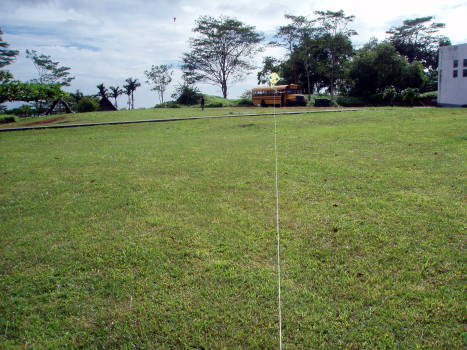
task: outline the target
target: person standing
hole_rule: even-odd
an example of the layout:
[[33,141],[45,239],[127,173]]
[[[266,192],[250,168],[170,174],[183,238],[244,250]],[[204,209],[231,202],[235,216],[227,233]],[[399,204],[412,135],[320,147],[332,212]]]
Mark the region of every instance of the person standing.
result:
[[204,97],[205,96],[201,96],[200,103],[201,109],[204,111],[205,102]]

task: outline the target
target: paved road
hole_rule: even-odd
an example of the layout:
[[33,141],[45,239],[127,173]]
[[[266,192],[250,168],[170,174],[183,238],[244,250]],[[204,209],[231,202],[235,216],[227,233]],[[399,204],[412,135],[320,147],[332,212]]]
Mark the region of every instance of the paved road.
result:
[[[0,132],[23,131],[29,130],[48,129],[68,128],[97,126],[108,125],[137,124],[142,123],[169,122],[201,119],[224,118],[241,117],[264,116],[274,115],[273,111],[268,113],[243,114],[233,115],[209,116],[186,117],[182,118],[152,119],[144,120],[123,121],[103,122],[72,124],[63,124],[35,126],[27,127],[5,128],[0,128]],[[308,113],[328,113],[339,112],[358,111],[371,110],[369,109],[331,109],[329,110],[316,110],[302,111],[280,112],[275,113],[277,115],[305,114]]]

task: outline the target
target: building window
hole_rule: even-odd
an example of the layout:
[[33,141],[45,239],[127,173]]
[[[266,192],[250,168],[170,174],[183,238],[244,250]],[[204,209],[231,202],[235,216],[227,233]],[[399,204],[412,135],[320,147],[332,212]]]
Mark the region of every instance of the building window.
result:
[[464,69],[463,72],[463,77],[467,77],[467,69]]
[[457,70],[453,70],[453,78],[457,78],[458,76],[458,71]]
[[453,68],[457,68],[458,66],[458,60],[453,60]]
[[467,67],[467,59],[463,59],[463,67]]

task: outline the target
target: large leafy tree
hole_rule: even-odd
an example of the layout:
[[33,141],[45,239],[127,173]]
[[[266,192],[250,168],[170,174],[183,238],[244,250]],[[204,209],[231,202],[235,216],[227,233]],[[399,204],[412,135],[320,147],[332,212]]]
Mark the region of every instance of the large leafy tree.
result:
[[44,84],[28,82],[23,82],[16,80],[10,80],[4,81],[0,79],[0,103],[14,101],[35,102],[43,100],[55,100],[67,96],[68,94],[62,90],[58,84]]
[[151,90],[156,91],[159,97],[159,101],[162,105],[164,102],[164,94],[168,86],[172,81],[173,70],[171,65],[153,65],[150,70],[146,70],[145,73],[147,79],[146,83],[152,85]]
[[313,31],[313,22],[305,16],[297,16],[289,14],[285,14],[285,18],[291,22],[286,25],[279,27],[275,35],[275,41],[271,42],[272,45],[284,47],[288,50],[288,54],[292,54],[295,49],[303,44],[303,40],[305,36],[309,36]]
[[354,18],[353,16],[346,16],[343,11],[334,12],[330,11],[316,11],[313,19],[304,16],[284,15],[290,23],[279,28],[275,36],[276,40],[273,44],[285,47],[288,51],[286,59],[277,67],[271,59],[265,60],[263,70],[258,73],[258,81],[263,82],[267,72],[279,68],[283,76],[286,80],[300,83],[305,86],[309,94],[313,92],[314,88],[320,89],[327,86],[333,97],[336,81],[342,80],[344,64],[354,51],[349,37],[357,33],[349,27]]
[[353,52],[353,48],[350,39],[353,35],[357,35],[357,33],[354,29],[350,28],[350,24],[354,21],[355,16],[346,16],[343,10],[335,12],[331,11],[315,11],[316,17],[313,22],[317,25],[317,29],[320,34],[321,38],[324,43],[324,48],[328,54],[330,89],[331,98],[334,97],[335,86],[336,80],[343,78],[343,70],[344,64],[349,58]]
[[31,59],[38,73],[39,78],[33,82],[44,84],[58,84],[61,86],[70,86],[71,81],[76,78],[70,75],[70,67],[60,66],[60,63],[56,61],[53,61],[49,55],[40,54],[34,50],[26,50],[27,58]]
[[0,28],[0,68],[2,68],[10,64],[14,61],[16,57],[19,53],[19,51],[9,49],[9,45],[8,43],[3,41],[2,38],[3,32]]
[[398,53],[392,44],[388,42],[379,43],[373,39],[361,49],[357,51],[356,55],[348,65],[347,70],[347,76],[350,87],[350,91],[351,95],[365,97],[380,93],[382,94],[386,89],[394,89],[397,93],[407,88],[418,89],[422,89],[427,80],[426,75],[420,62],[416,61],[408,63],[406,59]]
[[434,22],[432,16],[428,16],[412,19],[404,20],[402,26],[394,27],[387,31],[388,39],[394,46],[399,53],[407,58],[409,62],[417,61],[421,62],[428,71],[436,70],[438,66],[438,50],[440,46],[451,45],[449,38],[438,33],[445,27],[445,23],[440,23]]
[[202,16],[196,22],[196,26],[192,31],[198,35],[190,40],[190,52],[184,54],[182,68],[191,81],[204,81],[221,87],[223,98],[227,98],[229,84],[242,79],[246,73],[254,68],[252,60],[261,49],[260,44],[263,39],[262,35],[255,31],[255,27],[247,25],[238,20],[226,17],[217,18],[206,16]]
[[135,92],[137,88],[141,86],[141,83],[136,78],[134,79],[130,77],[131,78],[129,78],[125,80],[127,84],[123,85],[124,90],[128,97],[128,109],[134,109],[134,92]]
[[[279,27],[275,36],[276,41],[272,42],[271,44],[284,47],[288,50],[289,59],[284,61],[281,66],[282,75],[288,80],[301,83],[306,86],[308,93],[311,94],[311,80],[310,78],[312,69],[317,66],[314,59],[316,46],[314,41],[317,31],[312,20],[309,19],[305,16],[296,16],[286,13],[285,18],[291,22],[286,25]],[[258,73],[258,83],[264,83],[264,78],[268,73],[273,72],[278,68],[274,66],[274,60],[270,58],[266,58],[263,63],[263,70]],[[305,72],[306,79],[303,79],[303,72]]]

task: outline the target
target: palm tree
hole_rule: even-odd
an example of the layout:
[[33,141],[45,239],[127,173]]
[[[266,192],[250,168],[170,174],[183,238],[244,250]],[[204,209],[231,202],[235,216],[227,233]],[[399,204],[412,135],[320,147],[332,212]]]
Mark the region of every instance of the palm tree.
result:
[[96,86],[99,90],[99,95],[103,98],[107,97],[108,90],[104,85],[102,82],[101,84],[100,84]]
[[118,108],[117,101],[118,96],[122,95],[125,91],[121,89],[120,88],[119,86],[115,87],[111,86],[109,88],[111,91],[110,96],[114,98],[115,103],[115,107]]
[[134,79],[130,77],[131,78],[126,79],[127,84],[123,86],[125,90],[125,93],[129,96],[129,100],[128,102],[129,106],[129,110],[131,105],[131,109],[134,109],[134,92],[137,88],[141,86],[141,82],[140,84],[137,79]]
[[128,97],[128,103],[127,101],[129,111],[131,108],[131,98],[132,90],[131,90],[129,85],[123,85],[124,90],[125,88],[124,92]]

